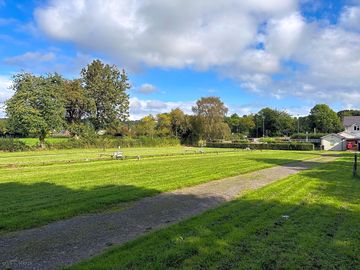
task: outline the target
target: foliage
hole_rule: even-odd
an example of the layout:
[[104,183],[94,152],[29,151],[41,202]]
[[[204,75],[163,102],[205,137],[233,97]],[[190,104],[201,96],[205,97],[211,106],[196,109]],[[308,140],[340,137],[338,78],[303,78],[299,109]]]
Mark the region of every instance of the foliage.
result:
[[7,119],[4,119],[0,118],[0,136],[5,136],[8,132],[8,128]]
[[30,147],[23,142],[22,141],[10,138],[0,138],[0,151],[16,152],[19,151],[25,151],[30,149]]
[[176,137],[182,137],[185,133],[188,127],[188,125],[185,113],[179,108],[177,108],[170,111],[171,126],[173,134]]
[[65,111],[66,109],[65,118],[69,125],[80,124],[83,119],[89,116],[94,109],[94,105],[89,98],[85,95],[85,90],[80,79],[73,80],[65,80],[62,86],[62,94],[65,101]]
[[228,126],[224,121],[225,116],[228,111],[228,109],[221,100],[217,97],[204,97],[196,102],[196,107],[195,105],[192,109],[196,116],[196,120],[194,123],[198,128],[200,138],[205,139],[210,141],[215,139],[219,139],[228,138],[230,135],[230,130]]
[[343,159],[338,161],[291,176],[258,190],[252,191],[233,201],[191,219],[147,235],[124,245],[118,246],[71,269],[229,269],[358,269],[360,258],[360,207],[358,196],[360,189],[360,182],[351,178],[351,160]]
[[124,70],[120,71],[116,66],[112,66],[103,63],[99,60],[95,60],[81,71],[82,79],[84,84],[85,94],[94,108],[91,115],[91,119],[90,119],[96,130],[104,129],[110,125],[113,121],[118,120],[123,121],[127,120],[129,113],[129,97],[126,92],[130,87],[127,76]]
[[[134,201],[149,196],[183,187],[195,185],[226,177],[267,168],[295,160],[310,158],[316,154],[307,152],[278,152],[275,156],[273,152],[263,151],[247,152],[243,151],[235,152],[219,152],[219,154],[211,154],[188,156],[181,155],[170,157],[164,157],[144,159],[140,161],[126,160],[83,161],[90,156],[85,155],[83,159],[67,163],[65,167],[63,163],[56,163],[43,166],[36,165],[20,166],[15,170],[6,166],[0,167],[0,232],[15,230],[32,227],[54,221],[85,213],[108,208],[121,203]],[[49,155],[46,151],[40,153],[40,160],[55,159],[54,155]],[[26,158],[21,155],[23,161],[32,162],[35,153],[31,152]],[[71,149],[69,155],[59,157],[73,160]],[[142,151],[139,149],[131,153],[141,155]],[[3,157],[12,156],[12,153],[5,153]],[[165,152],[172,151],[165,148],[159,150]],[[99,150],[95,154],[99,158]],[[127,150],[123,149],[125,155]],[[81,155],[82,151],[76,153]]]
[[137,122],[134,128],[135,129],[135,133],[139,136],[145,136],[154,137],[155,133],[156,123],[156,119],[151,115],[149,115],[142,118],[142,119]]
[[324,133],[333,133],[339,132],[343,130],[343,127],[339,117],[338,116],[328,105],[324,104],[318,104],[311,109],[310,115],[310,119],[312,126],[312,128],[316,128],[317,132]]
[[156,128],[158,136],[162,137],[166,137],[171,135],[172,133],[172,121],[171,117],[169,113],[161,113],[156,116],[157,121]]
[[[258,112],[255,116],[256,129],[254,133],[257,133],[258,137],[263,135],[268,136],[279,136],[288,135],[292,133],[295,127],[295,123],[294,120],[287,112],[275,110],[270,108],[264,108]],[[264,126],[265,130],[262,130]]]
[[340,110],[337,114],[341,120],[342,119],[343,119],[344,116],[360,116],[360,110],[343,110],[341,112]]
[[245,115],[241,117],[239,116],[235,113],[230,116],[231,117],[226,117],[225,120],[228,124],[230,128],[232,133],[238,133],[248,135],[255,127],[254,116],[252,115]]
[[261,149],[276,150],[295,150],[310,151],[314,150],[314,145],[311,143],[263,143],[259,144],[255,143],[216,143],[208,142],[207,145],[208,147],[221,148],[237,148],[244,149],[248,148],[252,149],[256,149],[263,150]]
[[309,134],[303,133],[299,133],[301,134],[294,134],[290,137],[293,139],[307,139],[305,138],[312,139],[319,139],[324,136],[328,134],[329,133],[315,133],[317,134],[311,133],[307,133]]
[[8,124],[10,132],[26,134],[34,134],[39,137],[42,147],[44,147],[44,141],[46,136],[53,130],[62,128],[64,124],[64,109],[63,102],[59,94],[61,89],[62,79],[59,75],[55,74],[44,77],[42,76],[38,77],[28,73],[21,73],[14,76],[12,89],[16,92],[14,94],[6,103],[6,111],[8,118]]

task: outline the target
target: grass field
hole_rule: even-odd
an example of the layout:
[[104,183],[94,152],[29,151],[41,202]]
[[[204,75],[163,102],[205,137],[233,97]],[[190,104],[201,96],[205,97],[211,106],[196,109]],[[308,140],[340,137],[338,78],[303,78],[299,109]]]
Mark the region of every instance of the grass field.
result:
[[[19,140],[23,142],[29,146],[35,146],[39,144],[39,139],[37,138],[19,138]],[[57,143],[64,142],[68,141],[68,138],[56,137],[47,137],[45,141],[49,143]]]
[[[41,151],[15,152],[0,152],[0,166],[13,165],[41,165],[45,163],[64,162],[76,162],[92,160],[109,160],[114,152],[121,151],[123,152],[125,156],[163,155],[170,154],[177,154],[181,155],[185,153],[188,154],[193,154],[201,148],[191,147],[175,146],[173,147],[148,147],[112,149],[110,148],[105,150],[96,148],[86,149],[76,149],[54,150]],[[206,148],[206,152],[232,152],[235,151],[231,149],[211,148]]]
[[336,161],[290,177],[248,194],[230,203],[184,222],[145,236],[105,253],[70,269],[360,269],[360,178],[351,178],[351,160],[347,156]]
[[[120,204],[130,202],[144,197],[179,188],[194,185],[221,178],[236,175],[293,161],[315,157],[320,154],[315,152],[273,151],[240,151],[236,152],[222,152],[218,154],[194,155],[184,155],[143,159],[139,161],[135,160],[116,160],[64,163],[43,166],[37,165],[19,166],[7,166],[0,168],[0,232],[10,231],[37,226],[53,221],[108,208]],[[40,160],[49,158],[53,160],[63,153],[69,154],[71,152],[50,152],[6,153],[0,155],[0,161],[6,163]],[[143,149],[123,149],[129,153],[155,153],[168,153],[173,152],[175,148],[163,148]],[[89,153],[84,150],[76,150],[73,155],[82,158]]]

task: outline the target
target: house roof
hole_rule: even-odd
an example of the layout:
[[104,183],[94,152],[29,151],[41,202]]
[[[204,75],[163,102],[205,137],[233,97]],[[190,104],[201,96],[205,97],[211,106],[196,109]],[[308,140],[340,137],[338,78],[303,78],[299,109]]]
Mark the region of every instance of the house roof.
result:
[[343,119],[343,125],[346,127],[348,127],[354,124],[360,124],[360,116],[344,116]]
[[333,136],[337,137],[341,139],[345,139],[347,138],[341,135],[339,134],[341,133],[336,134],[338,133],[331,133],[333,134],[328,134],[320,138],[323,139],[330,137],[334,137]]
[[325,139],[325,138],[333,136],[337,137],[341,139],[349,139],[360,140],[360,138],[358,136],[354,136],[353,134],[346,132],[339,132],[341,133],[336,133],[328,134],[322,137],[321,138],[321,139]]

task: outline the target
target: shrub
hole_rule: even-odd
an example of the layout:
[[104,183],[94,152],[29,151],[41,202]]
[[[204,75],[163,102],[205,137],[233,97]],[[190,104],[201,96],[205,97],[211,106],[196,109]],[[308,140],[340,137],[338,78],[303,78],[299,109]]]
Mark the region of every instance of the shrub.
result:
[[244,143],[207,143],[207,147],[222,148],[236,148],[245,149],[247,148],[259,150],[300,150],[309,151],[314,150],[314,145],[310,143],[268,143],[264,144]]
[[5,151],[14,152],[21,151],[25,151],[30,149],[30,147],[28,146],[23,142],[22,141],[10,138],[0,138],[0,151]]
[[295,134],[291,136],[291,139],[306,139],[307,136],[309,140],[310,139],[319,139],[324,136],[328,134],[326,133],[315,133],[317,134],[311,133],[307,134],[303,133],[298,133],[300,134]]

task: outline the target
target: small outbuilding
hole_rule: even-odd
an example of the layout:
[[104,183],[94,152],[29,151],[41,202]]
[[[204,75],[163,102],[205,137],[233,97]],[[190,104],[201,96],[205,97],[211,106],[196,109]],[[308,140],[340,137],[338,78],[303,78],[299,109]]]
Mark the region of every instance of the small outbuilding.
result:
[[327,135],[322,137],[321,140],[321,145],[323,150],[341,151],[346,150],[346,138],[342,136],[339,134],[329,134]]

